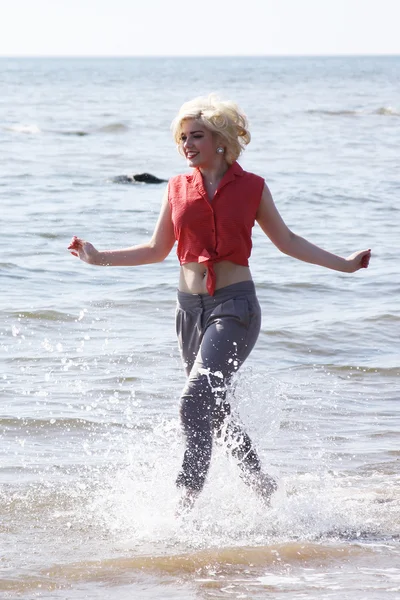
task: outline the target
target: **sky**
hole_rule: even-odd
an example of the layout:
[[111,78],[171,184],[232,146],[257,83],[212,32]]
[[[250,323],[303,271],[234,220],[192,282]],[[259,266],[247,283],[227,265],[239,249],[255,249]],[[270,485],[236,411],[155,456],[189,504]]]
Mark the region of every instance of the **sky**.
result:
[[400,0],[126,0],[0,0],[0,56],[166,56],[274,55],[317,55],[400,54]]

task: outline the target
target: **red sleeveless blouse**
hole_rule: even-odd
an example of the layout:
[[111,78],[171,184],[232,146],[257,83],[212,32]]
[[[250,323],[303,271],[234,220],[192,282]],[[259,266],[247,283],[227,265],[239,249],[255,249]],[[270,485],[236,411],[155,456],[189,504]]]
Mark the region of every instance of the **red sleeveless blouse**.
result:
[[264,186],[264,178],[245,171],[235,161],[224,175],[211,202],[204,187],[201,172],[196,168],[191,174],[179,175],[170,179],[168,187],[168,197],[171,209],[175,235],[177,242],[177,255],[181,265],[191,262],[203,263],[208,270],[207,283],[207,291],[212,296],[215,291],[216,277],[213,267],[214,263],[227,260],[242,266],[248,266],[252,247],[251,235]]

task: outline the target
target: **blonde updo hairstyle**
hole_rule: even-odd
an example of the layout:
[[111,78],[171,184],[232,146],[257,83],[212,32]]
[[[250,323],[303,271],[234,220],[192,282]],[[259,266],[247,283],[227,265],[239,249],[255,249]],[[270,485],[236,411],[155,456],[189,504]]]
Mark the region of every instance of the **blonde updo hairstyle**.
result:
[[234,102],[228,101],[221,101],[214,93],[206,97],[198,97],[183,104],[178,113],[171,126],[174,139],[178,147],[179,152],[183,154],[182,147],[181,134],[182,124],[184,120],[194,119],[198,121],[215,135],[224,147],[225,151],[225,158],[228,164],[235,162],[251,139],[246,116]]

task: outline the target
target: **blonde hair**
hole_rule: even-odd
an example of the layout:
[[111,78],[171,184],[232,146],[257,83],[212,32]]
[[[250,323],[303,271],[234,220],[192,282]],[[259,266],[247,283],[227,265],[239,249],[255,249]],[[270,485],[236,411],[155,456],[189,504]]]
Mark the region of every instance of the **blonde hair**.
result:
[[221,101],[214,93],[206,97],[198,97],[183,104],[178,113],[171,126],[174,139],[181,154],[181,129],[183,121],[190,119],[194,119],[200,122],[209,130],[220,138],[222,143],[225,147],[225,158],[229,165],[237,160],[246,145],[250,143],[251,137],[246,116],[234,102],[228,101]]

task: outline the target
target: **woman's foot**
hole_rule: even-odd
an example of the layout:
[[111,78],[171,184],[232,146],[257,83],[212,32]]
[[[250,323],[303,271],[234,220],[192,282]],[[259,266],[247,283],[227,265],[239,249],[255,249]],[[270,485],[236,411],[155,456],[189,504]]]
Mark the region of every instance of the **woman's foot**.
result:
[[200,491],[188,488],[184,488],[183,492],[176,511],[176,516],[181,516],[187,514],[191,511],[198,496],[199,496]]
[[247,482],[250,486],[258,495],[266,506],[270,507],[271,503],[271,497],[278,487],[275,479],[268,475],[264,474],[260,472],[261,473],[256,474],[250,479]]

